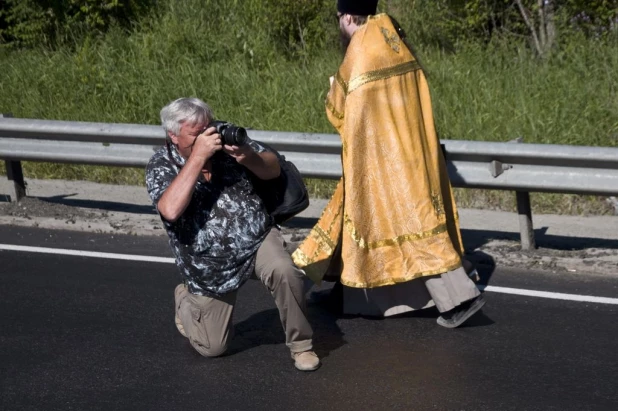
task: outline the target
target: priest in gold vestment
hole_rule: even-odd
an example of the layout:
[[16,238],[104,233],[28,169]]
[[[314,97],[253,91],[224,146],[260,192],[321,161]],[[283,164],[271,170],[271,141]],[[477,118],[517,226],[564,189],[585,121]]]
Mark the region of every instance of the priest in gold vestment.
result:
[[339,0],[337,16],[343,39],[349,41],[343,62],[332,80],[326,101],[326,114],[342,138],[342,160],[343,176],[317,224],[293,254],[294,261],[315,282],[336,276],[343,286],[344,309],[345,313],[386,316],[436,305],[441,314],[438,324],[451,328],[459,326],[482,307],[485,301],[462,267],[463,250],[456,210],[441,148],[436,134],[428,86],[423,70],[404,41],[403,31],[387,14],[376,14],[377,0]]

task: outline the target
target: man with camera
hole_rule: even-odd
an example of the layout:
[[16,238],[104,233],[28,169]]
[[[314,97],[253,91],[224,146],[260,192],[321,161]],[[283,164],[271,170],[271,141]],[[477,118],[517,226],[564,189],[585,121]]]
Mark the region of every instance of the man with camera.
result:
[[456,210],[443,156],[435,129],[429,91],[424,72],[405,40],[405,34],[396,21],[386,14],[376,14],[378,0],[338,0],[336,17],[345,49],[345,57],[331,83],[326,100],[326,112],[329,120],[341,136],[343,177],[316,226],[293,254],[294,261],[314,280],[335,279],[342,284],[344,313],[388,316],[436,305],[441,314],[437,321],[439,325],[449,328],[459,327],[484,306],[484,298],[463,269],[463,251]]
[[213,114],[207,104],[196,98],[180,98],[166,105],[161,111],[161,121],[167,135],[166,144],[152,156],[146,170],[146,181],[149,194],[160,215],[170,240],[182,280],[175,290],[175,322],[179,332],[188,339],[193,348],[206,357],[220,356],[226,351],[233,332],[232,317],[238,289],[251,277],[256,276],[271,293],[279,310],[286,341],[296,368],[302,371],[316,370],[320,363],[312,348],[312,329],[305,315],[305,298],[303,286],[303,274],[293,263],[285,248],[285,242],[251,183],[253,177],[268,181],[279,176],[280,168],[277,157],[247,137],[244,129],[225,122],[213,122]]

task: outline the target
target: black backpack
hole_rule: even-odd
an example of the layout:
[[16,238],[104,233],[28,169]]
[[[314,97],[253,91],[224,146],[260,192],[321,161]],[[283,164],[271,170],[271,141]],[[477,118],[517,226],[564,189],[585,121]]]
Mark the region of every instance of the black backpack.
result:
[[260,141],[255,141],[260,145],[277,156],[281,170],[279,177],[271,180],[262,180],[252,174],[252,182],[256,191],[261,198],[276,224],[281,224],[304,210],[309,206],[309,195],[300,173],[295,165],[289,161],[275,149]]

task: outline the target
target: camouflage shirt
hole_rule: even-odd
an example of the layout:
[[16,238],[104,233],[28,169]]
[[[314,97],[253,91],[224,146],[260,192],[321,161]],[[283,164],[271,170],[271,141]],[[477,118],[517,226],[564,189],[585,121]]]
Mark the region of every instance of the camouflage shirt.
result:
[[[197,295],[216,296],[237,290],[254,273],[256,253],[274,223],[255,191],[245,168],[238,163],[231,157],[220,151],[212,159],[212,178],[209,183],[201,177],[196,184],[190,203],[180,218],[173,223],[162,219],[182,277],[190,292]],[[155,207],[167,188],[178,174],[185,161],[172,144],[169,150],[164,146],[154,154],[147,165],[146,174],[147,189]],[[264,148],[252,141],[248,143],[258,152],[263,152]]]

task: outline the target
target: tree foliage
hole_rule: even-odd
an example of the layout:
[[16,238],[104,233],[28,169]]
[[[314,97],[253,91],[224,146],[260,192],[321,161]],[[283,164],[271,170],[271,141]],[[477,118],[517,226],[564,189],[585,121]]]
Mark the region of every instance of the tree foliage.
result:
[[618,0],[563,0],[564,5],[568,9],[571,23],[578,28],[586,32],[586,34],[595,36],[613,34],[618,30]]
[[560,39],[575,33],[582,33],[590,37],[598,37],[618,34],[618,0],[436,0],[423,0],[403,1],[392,0],[386,2],[391,8],[405,13],[406,7],[411,17],[408,26],[421,30],[420,37],[425,41],[438,44],[446,48],[453,48],[460,40],[489,42],[496,37],[528,37],[538,55],[547,56]]
[[[213,24],[223,24],[226,20],[252,19],[244,29],[252,28],[254,34],[266,35],[279,51],[291,57],[306,56],[323,49],[332,47],[336,38],[335,0],[206,0],[191,3],[173,0],[4,0],[0,5],[0,43],[21,47],[61,44],[64,38],[78,39],[96,36],[114,26],[130,29],[142,15],[153,9],[179,11],[188,5],[203,10],[234,10],[242,15],[214,15]],[[569,33],[578,32],[590,37],[614,36],[618,31],[618,0],[382,0],[379,5],[381,11],[389,12],[398,18],[418,40],[454,49],[461,40],[489,42],[496,36],[526,36],[540,55],[546,54],[561,37]],[[251,36],[240,33],[244,45],[251,43]]]
[[111,25],[115,24],[128,29],[134,21],[156,3],[155,0],[5,0],[0,7],[0,43],[7,43],[23,47],[30,47],[40,45],[51,45],[68,34],[82,34],[86,36],[96,35],[107,30]]

